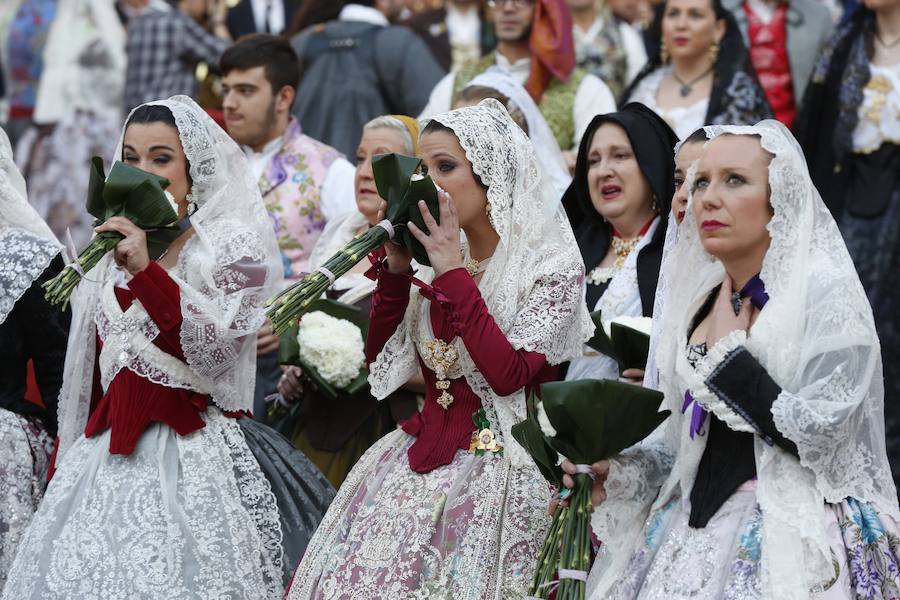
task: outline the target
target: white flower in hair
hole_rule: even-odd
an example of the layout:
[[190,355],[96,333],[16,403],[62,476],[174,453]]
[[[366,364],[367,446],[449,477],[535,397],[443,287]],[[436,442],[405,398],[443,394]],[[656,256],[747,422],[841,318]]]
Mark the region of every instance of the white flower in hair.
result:
[[364,343],[360,328],[350,321],[336,318],[321,311],[315,311],[304,315],[299,324],[298,332],[299,354],[301,359],[316,369],[320,376],[329,383],[340,389],[345,388],[356,379],[365,362]]

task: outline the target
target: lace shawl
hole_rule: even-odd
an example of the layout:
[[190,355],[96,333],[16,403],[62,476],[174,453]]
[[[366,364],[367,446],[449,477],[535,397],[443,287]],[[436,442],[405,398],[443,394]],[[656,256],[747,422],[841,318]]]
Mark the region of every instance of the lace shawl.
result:
[[[490,313],[513,347],[543,354],[550,364],[557,364],[581,354],[583,344],[594,332],[583,298],[584,268],[568,221],[560,209],[548,217],[544,217],[541,183],[542,174],[530,142],[499,102],[490,98],[476,106],[448,112],[433,119],[454,131],[475,173],[488,188],[491,223],[501,239],[479,285]],[[417,370],[415,344],[424,342],[414,324],[424,298],[413,292],[405,318],[369,369],[373,396],[382,399],[405,383]],[[481,400],[490,421],[499,425],[501,440],[513,465],[520,466],[531,464],[528,456],[510,435],[510,427],[525,418],[525,398],[523,389],[508,397],[498,397],[478,370],[458,337],[454,342],[460,356],[459,366],[466,381]],[[428,283],[434,277],[431,269],[422,269],[418,276]]]
[[0,128],[0,323],[4,322],[16,302],[40,275],[59,252],[61,246],[48,226],[28,202],[25,181],[14,162],[11,145],[5,132]]
[[[707,128],[709,137],[725,134],[759,136],[763,148],[773,156],[769,167],[770,201],[775,214],[767,226],[772,240],[760,274],[770,298],[744,341],[729,335],[709,351],[712,357],[742,343],[783,389],[772,408],[775,424],[798,447],[800,460],[758,438],[755,443],[758,481],[757,496],[764,518],[762,533],[763,596],[774,598],[807,598],[812,587],[834,577],[824,523],[825,503],[838,503],[848,497],[870,503],[896,520],[900,514],[886,456],[883,411],[884,396],[880,348],[869,303],[836,225],[812,183],[799,144],[782,124],[770,120],[751,127],[732,126]],[[689,493],[704,446],[686,435],[690,419],[680,413],[681,393],[697,383],[697,372],[688,364],[684,354],[688,324],[712,288],[724,279],[724,267],[703,249],[690,207],[662,269],[670,278],[659,344],[655,355],[666,406],[674,413],[646,444],[628,451],[612,470],[607,485],[609,495],[644,502],[654,497],[660,465],[671,464],[671,470],[652,506],[658,508],[680,491],[682,497]],[[642,524],[633,511],[615,514],[616,503],[601,505],[594,522],[608,549],[590,583],[594,597],[600,598],[641,534]],[[635,469],[633,465],[651,465],[651,471]],[[691,188],[695,166],[688,175]]]
[[[263,304],[276,288],[282,272],[276,240],[262,200],[243,153],[232,139],[192,100],[185,96],[174,96],[168,100],[150,103],[165,106],[172,112],[188,162],[192,186],[187,199],[194,211],[189,218],[195,234],[186,242],[170,275],[179,286],[181,299],[181,346],[194,379],[190,387],[208,393],[215,404],[225,411],[251,410],[255,373],[256,335],[264,320]],[[88,273],[72,297],[73,318],[60,401],[60,455],[83,433],[90,405],[97,328],[95,322],[103,288],[114,285],[115,268],[110,254]],[[187,387],[183,382],[170,380],[174,373],[153,376],[160,371],[143,356],[141,344],[123,344],[115,360],[122,365],[160,384]],[[128,324],[129,331],[143,331],[146,338],[152,333],[152,322],[144,311],[134,311]],[[121,139],[114,159],[121,158]]]

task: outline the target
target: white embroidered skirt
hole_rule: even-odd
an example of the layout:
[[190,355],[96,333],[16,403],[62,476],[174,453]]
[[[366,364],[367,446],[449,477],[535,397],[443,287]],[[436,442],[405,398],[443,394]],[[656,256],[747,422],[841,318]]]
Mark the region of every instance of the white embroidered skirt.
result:
[[275,499],[237,424],[212,407],[203,415],[207,426],[182,438],[166,425],[154,424],[141,436],[133,455],[109,455],[109,432],[76,442],[64,457],[22,542],[3,591],[3,600],[154,600],[162,598],[173,600],[220,598],[248,600],[279,600],[282,593],[280,524]]

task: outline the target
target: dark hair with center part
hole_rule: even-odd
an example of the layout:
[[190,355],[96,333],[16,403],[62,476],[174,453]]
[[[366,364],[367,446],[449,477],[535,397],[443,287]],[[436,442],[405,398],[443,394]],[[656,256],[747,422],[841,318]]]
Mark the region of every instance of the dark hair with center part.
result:
[[268,34],[258,33],[241,37],[238,41],[225,50],[220,59],[219,64],[222,75],[226,76],[234,70],[245,71],[258,67],[264,67],[265,75],[274,95],[285,86],[297,89],[300,77],[300,70],[298,57],[288,41],[284,37]]
[[[125,129],[134,124],[145,125],[160,123],[167,125],[174,129],[179,136],[180,141],[180,135],[174,115],[169,108],[163,105],[148,104],[144,104],[135,109],[127,121]],[[190,172],[190,161],[185,153],[186,174],[189,184],[191,186],[193,182]],[[119,157],[119,160],[124,160],[124,155]],[[124,152],[124,143],[123,145],[123,154]]]

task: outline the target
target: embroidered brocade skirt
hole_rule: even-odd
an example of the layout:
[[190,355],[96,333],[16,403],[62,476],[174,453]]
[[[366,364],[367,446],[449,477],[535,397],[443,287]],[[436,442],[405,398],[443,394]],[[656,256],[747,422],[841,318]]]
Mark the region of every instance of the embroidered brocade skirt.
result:
[[221,598],[248,600],[280,600],[282,587],[281,527],[275,498],[236,421],[225,417],[212,407],[203,415],[206,427],[182,437],[165,425],[153,423],[142,435],[132,455],[112,455],[108,452],[110,430],[94,437],[79,439],[64,456],[27,533],[23,538],[3,592],[2,600],[68,600],[75,599],[135,600]]
[[50,454],[52,450],[52,441],[40,422],[0,408],[0,589],[2,589],[22,537],[32,519],[44,493]]
[[535,467],[513,468],[508,459],[491,455],[478,457],[460,449],[450,464],[421,475],[409,469],[407,453],[415,438],[398,429],[377,442],[353,468],[309,546],[306,555],[297,570],[287,599],[339,599],[370,600],[383,598],[469,600],[521,599],[526,593],[550,520],[547,511],[550,491]]
[[[761,537],[763,516],[756,502],[755,480],[744,484],[731,496],[704,528],[688,527],[689,507],[678,497],[651,514],[644,527],[642,543],[632,555],[628,566],[615,586],[604,597],[613,600],[765,600],[761,591]],[[826,600],[897,599],[900,595],[900,529],[887,517],[881,516],[868,504],[849,499],[840,504],[828,506],[826,524],[835,572],[832,580],[823,582],[809,594],[811,599]]]

